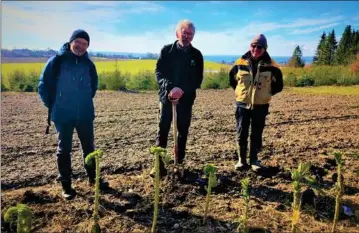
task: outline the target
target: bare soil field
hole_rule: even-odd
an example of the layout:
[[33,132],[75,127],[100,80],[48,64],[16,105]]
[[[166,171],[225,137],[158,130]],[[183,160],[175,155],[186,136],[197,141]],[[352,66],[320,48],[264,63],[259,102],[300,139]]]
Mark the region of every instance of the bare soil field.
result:
[[[251,232],[289,232],[291,228],[291,205],[293,197],[290,170],[296,168],[300,162],[312,161],[313,166],[310,172],[318,177],[319,185],[326,192],[324,196],[316,196],[313,203],[303,204],[299,228],[300,232],[330,232],[335,202],[332,175],[337,171],[333,151],[344,152],[344,189],[343,204],[355,211],[359,211],[359,178],[355,172],[359,165],[359,96],[296,94],[287,89],[273,98],[264,131],[263,148],[259,156],[266,168],[263,172],[255,173],[249,170],[240,172],[233,170],[237,159],[235,135],[234,94],[231,89],[223,90],[200,90],[194,108],[185,163],[185,177],[178,177],[171,173],[160,182],[160,208],[158,220],[158,232],[236,232],[236,220],[243,212],[244,200],[241,194],[240,179],[250,177],[249,227]],[[34,212],[34,232],[88,232],[92,224],[94,192],[88,185],[82,163],[81,147],[75,131],[74,135],[72,160],[73,174],[73,183],[78,195],[71,201],[62,200],[60,184],[56,180],[57,175],[56,156],[57,139],[54,125],[50,129],[50,135],[45,135],[47,111],[36,93],[1,93],[1,232],[9,232],[10,228],[3,220],[5,210],[19,202],[27,204]],[[153,179],[148,175],[153,165],[153,158],[148,149],[154,145],[157,128],[158,101],[156,93],[98,92],[95,98],[96,115],[95,126],[95,147],[104,151],[101,167],[102,174],[109,181],[111,189],[100,195],[100,225],[103,232],[150,232],[153,214]],[[216,166],[219,184],[213,191],[207,225],[200,224],[204,213],[205,195],[204,186],[197,182],[203,167],[210,162]],[[342,213],[338,225],[338,232],[359,232],[359,223],[356,217],[349,217]],[[172,130],[169,137],[169,153],[172,154]]]

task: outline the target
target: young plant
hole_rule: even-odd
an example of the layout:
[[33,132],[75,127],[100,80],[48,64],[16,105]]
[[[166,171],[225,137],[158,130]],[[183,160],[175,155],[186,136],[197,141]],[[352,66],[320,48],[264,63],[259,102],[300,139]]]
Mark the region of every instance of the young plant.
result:
[[335,213],[333,221],[332,232],[334,233],[336,229],[336,225],[338,221],[340,211],[341,201],[343,194],[343,187],[342,168],[344,162],[342,158],[342,154],[338,152],[335,152],[334,154],[337,165],[337,181],[335,185],[336,194],[336,198]]
[[244,198],[245,202],[244,210],[244,214],[240,217],[239,222],[238,229],[237,227],[238,232],[248,233],[249,231],[247,224],[248,220],[248,212],[250,196],[249,195],[249,179],[248,177],[241,180],[241,184],[242,188],[241,192]]
[[154,155],[155,155],[155,182],[154,189],[155,187],[154,204],[154,211],[153,222],[151,230],[151,233],[153,233],[156,231],[156,227],[158,215],[159,194],[159,190],[160,170],[160,161],[161,157],[166,158],[166,149],[160,147],[154,146],[150,148],[150,153]]
[[90,166],[94,165],[93,164],[94,159],[95,161],[96,170],[95,187],[95,200],[93,218],[94,222],[91,229],[91,233],[100,233],[101,229],[99,223],[99,206],[100,180],[100,159],[104,153],[100,150],[95,150],[95,151],[87,155],[85,159],[85,163]]
[[210,200],[211,189],[217,185],[216,174],[216,168],[214,165],[208,164],[210,165],[206,165],[203,170],[204,174],[204,175],[208,177],[208,186],[206,187],[207,193],[206,198],[205,211],[203,221],[203,226],[206,222],[208,211]]
[[17,205],[9,208],[6,212],[4,216],[4,220],[5,222],[10,224],[10,226],[15,222],[17,222],[17,233],[27,233],[31,232],[33,214],[31,210],[27,205],[18,203]]
[[316,188],[315,186],[316,182],[315,178],[311,177],[309,172],[311,165],[310,161],[306,163],[302,164],[303,163],[300,163],[298,169],[294,169],[291,173],[291,176],[293,180],[293,189],[294,187],[293,197],[294,197],[292,205],[293,210],[292,221],[292,231],[293,233],[297,232],[298,228],[298,224],[300,216],[300,211],[302,195],[302,189],[304,186],[308,186],[312,187],[316,189],[320,192],[322,192],[321,190]]

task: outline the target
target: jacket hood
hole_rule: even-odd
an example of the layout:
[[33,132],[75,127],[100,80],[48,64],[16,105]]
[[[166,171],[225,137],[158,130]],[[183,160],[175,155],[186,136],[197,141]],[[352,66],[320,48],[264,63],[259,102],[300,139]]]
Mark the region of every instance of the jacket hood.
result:
[[[70,48],[70,44],[69,42],[65,42],[67,43],[63,44],[61,48],[59,49],[58,54],[59,55],[61,56],[65,54],[72,54],[75,56],[78,56],[76,55],[71,52]],[[88,53],[87,50],[81,57],[89,58],[88,57]]]

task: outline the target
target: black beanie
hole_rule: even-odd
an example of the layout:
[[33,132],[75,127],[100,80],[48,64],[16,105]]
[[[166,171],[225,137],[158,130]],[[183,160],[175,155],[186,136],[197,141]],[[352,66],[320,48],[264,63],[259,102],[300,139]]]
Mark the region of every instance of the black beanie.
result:
[[75,30],[72,34],[69,41],[70,43],[74,40],[78,38],[82,38],[86,40],[87,40],[88,44],[90,44],[90,40],[89,36],[87,32],[81,29],[77,29],[79,30]]

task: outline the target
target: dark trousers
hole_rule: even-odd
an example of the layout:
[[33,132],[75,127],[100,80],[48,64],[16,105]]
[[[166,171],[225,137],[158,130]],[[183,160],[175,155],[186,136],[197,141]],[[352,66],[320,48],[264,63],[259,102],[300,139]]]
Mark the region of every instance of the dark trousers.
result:
[[265,105],[257,107],[253,109],[247,109],[240,105],[242,104],[237,104],[235,115],[236,119],[237,138],[237,142],[239,147],[239,159],[243,162],[241,163],[246,163],[247,152],[248,144],[249,128],[251,125],[250,146],[250,163],[255,163],[258,159],[258,153],[262,146],[262,137],[263,131],[265,124],[265,119],[268,114],[269,105]]
[[[177,115],[178,149],[178,164],[182,164],[185,157],[185,154],[187,138],[191,121],[193,101],[182,101],[184,102],[179,101],[176,107]],[[164,104],[160,103],[159,122],[159,128],[156,139],[156,145],[165,148],[167,147],[168,137],[169,132],[171,128],[172,118],[173,117],[172,110],[172,103],[168,103]]]
[[74,129],[76,129],[81,144],[83,155],[83,164],[88,175],[90,179],[94,179],[96,174],[95,173],[95,165],[89,166],[85,165],[85,157],[90,153],[94,151],[94,134],[93,121],[89,121],[85,122],[74,122],[58,123],[54,123],[58,134],[57,162],[58,168],[60,181],[63,183],[71,183],[71,177],[72,173],[71,162],[72,140],[73,134]]

